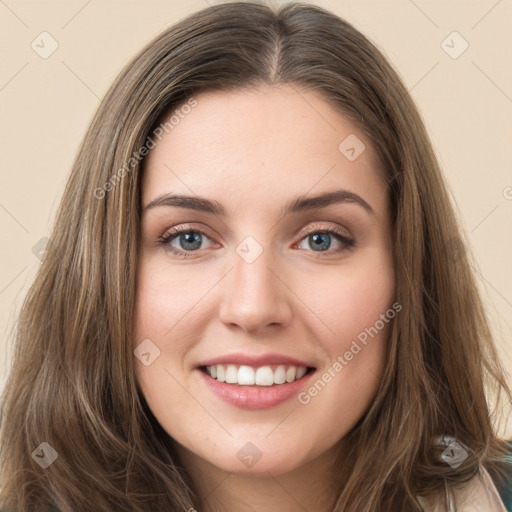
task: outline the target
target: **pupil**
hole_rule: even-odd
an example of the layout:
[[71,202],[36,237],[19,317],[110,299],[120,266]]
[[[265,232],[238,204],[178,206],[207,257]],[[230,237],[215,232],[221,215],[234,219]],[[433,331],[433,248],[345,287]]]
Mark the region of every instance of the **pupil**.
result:
[[186,233],[181,236],[185,239],[185,244],[193,244],[194,242],[198,243],[198,247],[185,247],[183,243],[181,245],[183,249],[195,249],[199,248],[201,240],[200,239],[200,234],[198,233]]
[[312,235],[312,237],[316,246],[316,247],[320,247],[324,249],[328,249],[330,245],[330,240],[329,235],[324,233],[325,234],[318,234]]

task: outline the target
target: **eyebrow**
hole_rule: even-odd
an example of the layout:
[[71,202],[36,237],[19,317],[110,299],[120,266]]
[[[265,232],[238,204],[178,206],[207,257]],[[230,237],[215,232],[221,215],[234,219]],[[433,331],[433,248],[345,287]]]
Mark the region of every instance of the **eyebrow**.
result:
[[[283,215],[303,212],[321,209],[334,204],[345,203],[354,203],[361,206],[368,214],[375,215],[373,208],[363,198],[356,194],[346,190],[340,189],[313,196],[300,196],[288,203],[282,210]],[[208,213],[223,217],[227,216],[227,212],[224,206],[217,201],[198,196],[189,196],[170,193],[161,195],[150,201],[144,208],[145,211],[159,206],[176,207],[185,208]]]

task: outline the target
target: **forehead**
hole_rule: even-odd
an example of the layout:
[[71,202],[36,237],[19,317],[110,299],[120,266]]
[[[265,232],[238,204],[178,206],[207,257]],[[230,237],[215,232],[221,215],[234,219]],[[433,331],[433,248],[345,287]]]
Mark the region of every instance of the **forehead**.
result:
[[276,87],[267,86],[249,91],[202,93],[194,97],[196,106],[185,109],[176,108],[164,121],[173,119],[145,160],[143,180],[143,201],[146,205],[155,195],[170,191],[207,196],[223,197],[228,203],[247,202],[259,204],[273,202],[287,202],[292,195],[315,194],[325,190],[343,188],[371,198],[378,209],[384,207],[385,190],[369,139],[318,93],[287,84]]

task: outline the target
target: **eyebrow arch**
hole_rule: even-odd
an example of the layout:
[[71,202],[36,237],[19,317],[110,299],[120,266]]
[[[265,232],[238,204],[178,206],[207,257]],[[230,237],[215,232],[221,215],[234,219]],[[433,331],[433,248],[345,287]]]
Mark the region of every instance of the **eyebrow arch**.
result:
[[284,214],[295,213],[300,213],[306,211],[324,208],[333,204],[342,203],[356,203],[365,209],[370,215],[375,215],[373,208],[360,196],[352,192],[343,189],[339,189],[314,196],[304,197],[306,196],[300,196],[286,206],[283,210]]
[[[340,189],[314,196],[300,196],[288,203],[282,210],[284,214],[301,213],[307,211],[321,209],[333,204],[342,203],[355,203],[361,206],[371,215],[376,215],[373,209],[361,196],[346,190]],[[178,207],[201,211],[218,216],[226,216],[227,212],[223,205],[215,200],[211,200],[198,196],[188,196],[169,193],[157,197],[148,203],[144,208],[145,211],[159,206]]]

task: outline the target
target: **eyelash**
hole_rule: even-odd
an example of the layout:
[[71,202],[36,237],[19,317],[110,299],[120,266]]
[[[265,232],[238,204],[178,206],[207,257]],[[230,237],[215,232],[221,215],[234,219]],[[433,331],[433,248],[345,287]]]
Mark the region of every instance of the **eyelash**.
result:
[[[203,235],[210,239],[203,231],[196,229],[192,229],[186,226],[179,228],[172,228],[168,230],[162,235],[158,237],[158,245],[163,246],[173,254],[185,258],[194,253],[200,250],[189,251],[179,250],[169,244],[182,233],[191,233]],[[320,229],[316,228],[306,234],[299,240],[301,241],[313,234],[332,234],[337,240],[343,244],[342,248],[332,251],[319,251],[320,254],[328,253],[337,254],[346,251],[352,251],[356,244],[354,240],[347,237],[340,232],[337,228],[329,227]],[[313,253],[317,251],[309,251]]]

